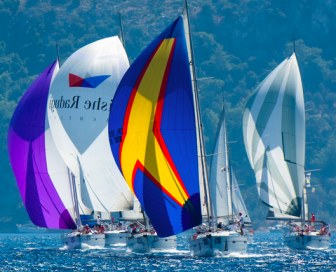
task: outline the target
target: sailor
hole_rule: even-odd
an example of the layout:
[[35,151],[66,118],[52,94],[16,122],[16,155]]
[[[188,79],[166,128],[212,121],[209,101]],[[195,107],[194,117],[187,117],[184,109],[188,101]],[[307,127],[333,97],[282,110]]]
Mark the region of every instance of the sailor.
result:
[[241,212],[239,213],[240,221],[239,219],[240,225],[241,235],[243,235],[244,221],[244,219]]
[[221,229],[222,227],[222,222],[219,222],[217,226],[217,228]]
[[314,231],[315,231],[315,216],[313,212],[311,214],[311,230]]
[[101,226],[101,222],[99,214],[97,217],[97,221],[96,225],[100,228]]

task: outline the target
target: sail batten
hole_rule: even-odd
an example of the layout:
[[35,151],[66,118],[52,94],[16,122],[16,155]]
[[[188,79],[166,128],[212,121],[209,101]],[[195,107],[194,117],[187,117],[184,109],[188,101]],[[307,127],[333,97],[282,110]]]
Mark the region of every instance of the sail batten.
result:
[[251,165],[255,173],[259,195],[263,203],[270,207],[270,210],[279,214],[283,214],[296,217],[300,216],[301,210],[302,187],[304,179],[305,125],[303,92],[301,78],[295,54],[285,60],[269,74],[267,78],[258,86],[249,99],[246,105],[243,120],[243,130],[245,147]]

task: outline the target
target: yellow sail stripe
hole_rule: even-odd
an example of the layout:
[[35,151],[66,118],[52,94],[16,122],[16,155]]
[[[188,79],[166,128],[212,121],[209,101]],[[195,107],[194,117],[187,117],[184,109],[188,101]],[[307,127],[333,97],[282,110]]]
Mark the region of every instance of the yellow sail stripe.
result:
[[162,186],[182,205],[187,201],[188,197],[184,191],[169,164],[154,134],[153,130],[155,113],[161,86],[171,50],[175,39],[165,39],[162,43],[145,72],[143,78],[135,95],[128,122],[127,133],[124,139],[121,154],[121,163],[124,176],[129,186],[133,189],[132,181],[132,173],[138,160],[144,167],[156,180]]

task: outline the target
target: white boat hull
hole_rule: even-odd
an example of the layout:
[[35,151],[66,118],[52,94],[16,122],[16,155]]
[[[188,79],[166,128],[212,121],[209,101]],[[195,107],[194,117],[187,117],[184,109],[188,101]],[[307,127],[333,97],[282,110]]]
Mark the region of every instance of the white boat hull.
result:
[[246,232],[247,240],[249,243],[253,243],[254,241],[254,233],[252,232]]
[[148,234],[136,234],[138,235],[130,236],[127,240],[127,248],[132,251],[135,252],[149,252],[153,250],[163,250],[176,249],[177,247],[177,238],[176,236],[172,236],[164,238],[160,238],[155,234],[156,235]]
[[191,238],[189,242],[191,252],[193,256],[214,256],[220,254],[226,255],[232,253],[245,253],[247,250],[247,236],[232,235],[225,233],[210,233],[212,234],[202,235],[195,239]]
[[98,246],[100,247],[104,247],[105,245],[105,234],[79,234],[75,236],[68,235],[64,236],[61,236],[62,244],[70,249],[81,249],[86,246],[94,247]]
[[125,230],[120,231],[116,230],[114,231],[109,231],[105,232],[105,245],[111,245],[122,244],[126,246],[126,241],[128,236],[132,235],[128,232],[123,231]]
[[331,237],[328,235],[316,235],[302,234],[300,235],[293,235],[285,236],[284,239],[284,244],[290,248],[293,249],[327,249],[329,246],[329,242]]

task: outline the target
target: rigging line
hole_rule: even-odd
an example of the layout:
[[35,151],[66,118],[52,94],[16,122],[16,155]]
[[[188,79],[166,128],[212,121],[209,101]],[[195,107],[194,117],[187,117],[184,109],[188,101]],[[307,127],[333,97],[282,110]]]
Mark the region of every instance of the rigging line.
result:
[[[206,51],[204,46],[203,45],[201,41],[201,45],[203,50],[206,57],[206,59],[210,60],[210,59]],[[193,24],[195,28],[197,33],[199,33],[199,32],[195,23],[193,19],[191,18]],[[213,67],[209,65],[209,67],[213,75],[215,75],[215,73],[213,69],[211,68]],[[215,83],[218,90],[221,87],[217,85],[219,84],[218,83],[216,80]]]

